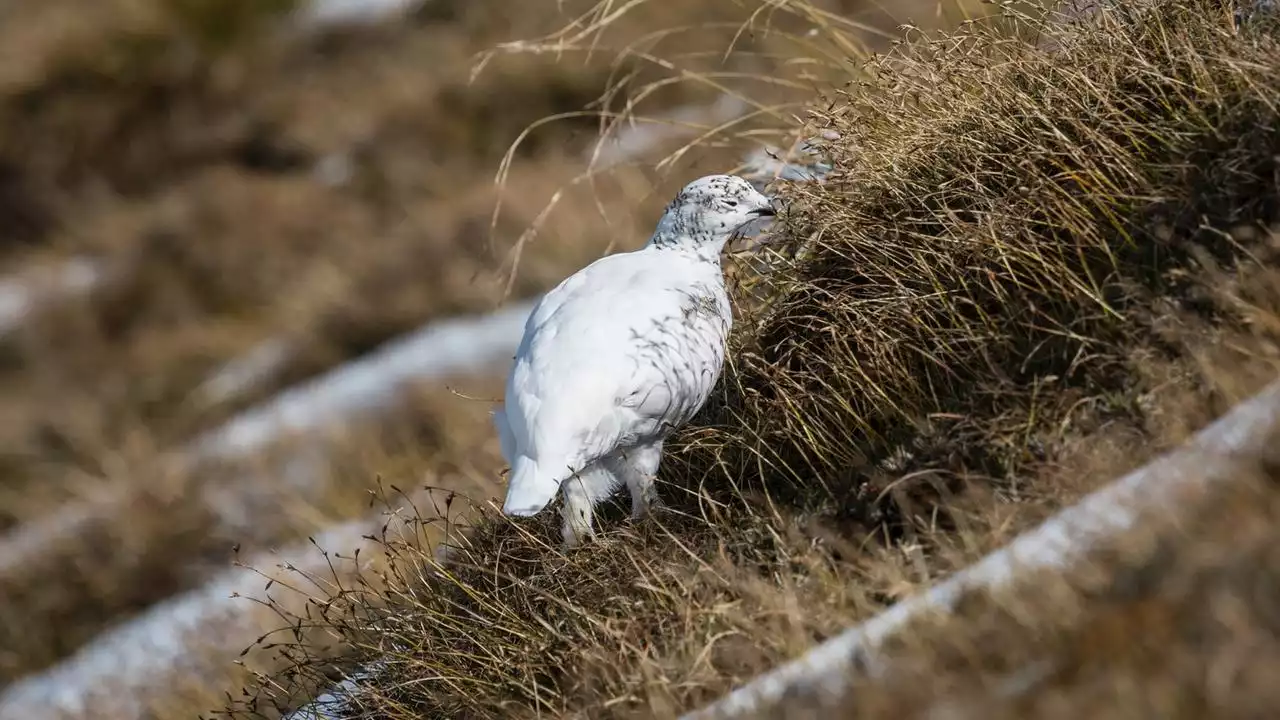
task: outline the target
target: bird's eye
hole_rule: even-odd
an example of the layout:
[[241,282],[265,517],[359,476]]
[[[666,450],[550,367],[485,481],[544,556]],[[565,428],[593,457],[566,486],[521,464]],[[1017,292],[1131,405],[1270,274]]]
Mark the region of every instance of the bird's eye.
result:
[[726,200],[726,205],[731,208],[736,208],[738,205],[738,201],[734,200],[728,200],[727,202]]

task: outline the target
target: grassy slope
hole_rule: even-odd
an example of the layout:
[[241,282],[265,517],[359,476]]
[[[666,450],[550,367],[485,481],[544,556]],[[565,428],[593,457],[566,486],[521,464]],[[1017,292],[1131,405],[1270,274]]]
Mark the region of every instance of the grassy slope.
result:
[[[388,594],[388,610],[371,609],[340,628],[363,658],[392,651],[393,662],[360,697],[369,717],[670,716],[702,702],[993,548],[1071,499],[1166,448],[1274,375],[1277,318],[1275,259],[1280,53],[1272,25],[1237,35],[1217,2],[1170,0],[1089,15],[1072,26],[1043,28],[1028,20],[1010,21],[1018,38],[978,26],[954,36],[904,47],[871,63],[870,79],[815,101],[805,126],[836,132],[826,146],[837,170],[826,185],[781,185],[790,207],[782,226],[797,258],[776,261],[771,306],[742,324],[722,392],[670,448],[661,476],[663,494],[683,515],[633,527],[614,516],[604,544],[565,556],[554,549],[554,517],[518,524],[487,515],[453,565],[429,583],[421,579],[431,555],[410,546],[400,549],[405,583]],[[1228,714],[1227,704],[1169,691],[1170,708]],[[1265,547],[1268,524],[1230,503],[1250,529],[1248,547]],[[1170,575],[1203,581],[1206,565],[1198,558]],[[1106,682],[1098,680],[1059,707],[1082,707]]]

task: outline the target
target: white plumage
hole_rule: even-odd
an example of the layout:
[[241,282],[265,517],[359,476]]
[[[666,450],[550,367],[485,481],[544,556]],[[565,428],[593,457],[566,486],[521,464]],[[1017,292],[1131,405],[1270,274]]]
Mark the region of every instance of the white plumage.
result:
[[504,402],[493,415],[503,455],[510,466],[509,485],[503,509],[508,515],[533,516],[549,504],[563,485],[563,540],[572,547],[592,533],[592,508],[625,483],[631,493],[633,516],[642,518],[658,500],[653,484],[666,434],[689,420],[707,400],[721,372],[732,315],[720,264],[721,249],[735,231],[757,217],[774,214],[769,200],[741,178],[715,174],[691,182],[668,205],[651,239],[640,250],[603,257],[571,276],[543,297],[530,315],[506,385]]

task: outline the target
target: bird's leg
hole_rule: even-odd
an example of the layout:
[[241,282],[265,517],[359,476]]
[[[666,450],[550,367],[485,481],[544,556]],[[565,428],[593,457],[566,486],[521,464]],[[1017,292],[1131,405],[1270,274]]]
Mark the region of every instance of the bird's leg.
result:
[[582,475],[574,475],[564,482],[563,490],[562,519],[563,517],[562,534],[565,548],[577,548],[584,541],[594,536],[593,521],[593,502]]
[[611,471],[623,478],[632,498],[632,519],[641,519],[650,515],[654,510],[661,509],[662,503],[657,493],[655,481],[663,444],[659,441],[652,444],[633,447],[620,452],[610,460],[608,464]]
[[632,498],[632,519],[641,519],[649,516],[654,509],[662,508],[662,502],[657,493],[654,475],[637,472],[632,472],[626,475],[626,482]]
[[576,547],[589,538],[595,538],[593,526],[593,508],[599,503],[609,498],[619,484],[619,479],[604,463],[593,463],[566,481],[564,485],[564,499],[562,509],[563,522],[562,533],[566,547],[571,548]]

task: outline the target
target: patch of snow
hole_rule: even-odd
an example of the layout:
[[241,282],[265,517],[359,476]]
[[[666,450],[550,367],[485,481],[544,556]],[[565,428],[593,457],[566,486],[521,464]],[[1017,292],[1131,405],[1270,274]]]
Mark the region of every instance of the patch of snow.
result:
[[349,184],[355,176],[356,166],[350,152],[335,152],[326,155],[316,162],[313,168],[313,175],[319,183],[328,187],[341,187]]
[[802,181],[823,182],[832,169],[830,164],[821,159],[821,152],[818,145],[812,140],[800,141],[793,151],[789,152],[770,146],[759,148],[748,155],[744,162],[741,174],[762,189],[769,183],[777,179],[793,181]]
[[433,0],[310,0],[297,15],[297,22],[304,28],[313,29],[329,26],[378,23],[406,16],[425,2]]
[[234,401],[250,393],[275,379],[294,357],[296,351],[286,338],[271,338],[257,345],[244,355],[225,364],[195,389],[194,396],[197,403],[206,408]]
[[386,665],[385,661],[379,661],[370,664],[352,674],[329,690],[316,697],[312,702],[285,716],[285,720],[346,720],[349,713],[348,707],[351,699],[359,690],[361,683],[375,676]]
[[1233,19],[1235,27],[1239,29],[1250,23],[1255,19],[1266,14],[1274,14],[1280,7],[1280,3],[1276,0],[1236,0]]
[[37,268],[16,276],[0,279],[0,339],[17,330],[38,306],[45,303],[86,295],[100,286],[106,277],[98,263],[86,258],[72,258],[54,268]]
[[81,502],[64,506],[56,512],[38,520],[19,524],[0,539],[0,575],[10,575],[19,567],[30,563],[33,558],[41,556],[52,546],[80,533],[98,517],[104,508],[114,507],[114,502],[104,503]]
[[490,370],[506,364],[517,347],[533,303],[522,302],[483,316],[439,321],[389,343],[371,353],[277,395],[273,399],[228,421],[221,427],[196,439],[184,453],[195,458],[224,460],[246,458],[288,434],[309,432],[338,421],[347,421],[361,414],[388,406],[400,395],[408,384],[461,373]]

